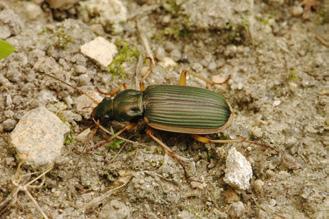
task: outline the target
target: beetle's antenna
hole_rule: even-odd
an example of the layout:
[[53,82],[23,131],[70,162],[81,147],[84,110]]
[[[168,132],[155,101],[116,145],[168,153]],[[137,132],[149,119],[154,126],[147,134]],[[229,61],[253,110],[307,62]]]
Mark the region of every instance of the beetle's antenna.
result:
[[98,102],[95,98],[92,97],[88,94],[82,90],[76,87],[75,87],[61,79],[58,78],[51,74],[45,73],[43,73],[43,74],[56,80],[70,87],[75,90],[76,90],[80,93],[86,96],[91,99],[94,103],[99,104],[99,100]]

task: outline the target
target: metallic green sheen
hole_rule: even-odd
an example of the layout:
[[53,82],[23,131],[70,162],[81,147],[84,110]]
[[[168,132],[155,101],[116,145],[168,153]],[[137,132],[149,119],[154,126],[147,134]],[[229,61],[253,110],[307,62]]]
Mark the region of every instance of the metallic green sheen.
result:
[[230,108],[222,95],[209,90],[195,87],[172,85],[154,85],[147,87],[143,94],[144,116],[150,123],[164,125],[173,127],[177,127],[201,129],[209,129],[220,128],[226,124],[231,114]]

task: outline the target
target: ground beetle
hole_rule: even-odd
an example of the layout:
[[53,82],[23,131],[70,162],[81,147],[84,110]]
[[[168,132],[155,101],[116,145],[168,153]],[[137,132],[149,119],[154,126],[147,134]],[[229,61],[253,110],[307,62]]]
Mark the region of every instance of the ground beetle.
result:
[[[93,110],[92,117],[104,124],[109,121],[120,121],[118,122],[128,121],[128,122],[143,118],[145,122],[149,127],[160,130],[179,133],[192,134],[195,139],[201,142],[206,143],[212,142],[223,143],[229,142],[226,140],[212,140],[198,135],[207,134],[217,133],[227,128],[232,118],[232,111],[230,106],[222,95],[206,89],[195,87],[186,86],[186,71],[182,71],[180,76],[179,85],[154,85],[148,86],[144,91],[144,84],[141,85],[141,91],[129,89],[120,92],[113,98],[104,98],[100,104]],[[153,135],[149,128],[147,134],[159,143],[163,145],[163,143]]]

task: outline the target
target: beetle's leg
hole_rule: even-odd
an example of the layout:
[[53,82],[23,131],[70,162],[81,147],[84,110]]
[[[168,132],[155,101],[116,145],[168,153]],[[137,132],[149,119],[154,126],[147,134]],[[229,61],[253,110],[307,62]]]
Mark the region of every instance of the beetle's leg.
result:
[[149,137],[150,137],[162,147],[168,155],[178,162],[182,167],[184,171],[185,175],[187,179],[189,178],[189,174],[188,174],[186,169],[186,165],[190,160],[184,157],[178,155],[171,149],[158,138],[154,136],[154,135],[151,129],[149,127],[146,132]]
[[142,82],[139,82],[140,91],[143,92],[145,90],[145,86],[144,82],[140,81]]
[[97,87],[96,88],[97,92],[98,92],[103,95],[109,97],[115,96],[116,94],[120,92],[120,88],[114,88],[109,92],[105,92],[101,90]]
[[[105,141],[101,142],[100,144],[96,144],[95,146],[88,148],[87,152],[94,150],[106,144],[111,142],[114,139],[123,133],[123,132],[128,131],[136,127],[137,124],[133,123],[130,123],[128,124],[123,128],[117,132],[113,134],[110,138]],[[95,124],[97,125],[97,129],[100,125],[100,124]]]
[[182,86],[186,86],[186,82],[187,72],[186,70],[182,70],[180,74],[179,85]]
[[240,143],[245,142],[247,143],[256,145],[264,147],[270,148],[278,152],[277,149],[276,149],[269,145],[254,141],[249,140],[243,137],[241,137],[237,139],[226,139],[228,140],[216,139],[217,140],[210,139],[206,137],[198,135],[192,135],[192,136],[195,140],[205,144],[210,143],[218,143],[222,144],[233,143]]
[[243,142],[247,139],[242,138],[238,139],[232,139],[224,140],[220,139],[216,140],[210,139],[204,136],[198,135],[192,135],[192,136],[195,140],[200,142],[203,143],[207,144],[208,143],[224,143],[222,144],[228,143],[232,143]]

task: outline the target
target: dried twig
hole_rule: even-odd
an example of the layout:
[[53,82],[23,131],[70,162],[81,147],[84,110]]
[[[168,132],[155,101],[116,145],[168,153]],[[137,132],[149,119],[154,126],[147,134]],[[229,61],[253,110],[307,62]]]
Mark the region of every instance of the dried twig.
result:
[[134,176],[129,176],[123,184],[106,192],[102,195],[98,197],[95,198],[84,206],[84,211],[87,212],[97,207],[101,204],[102,204],[104,200],[105,200],[119,190],[126,186],[130,182],[133,177]]
[[0,216],[4,214],[5,212],[9,207],[17,202],[17,198],[18,194],[20,191],[25,192],[25,193],[31,200],[37,209],[43,217],[43,218],[48,219],[48,217],[44,212],[38,203],[32,195],[28,190],[30,188],[41,188],[46,180],[44,178],[41,183],[37,185],[33,185],[36,181],[43,177],[53,168],[52,166],[30,181],[24,184],[22,184],[23,179],[32,175],[36,173],[28,174],[26,174],[22,176],[19,176],[20,168],[22,164],[21,162],[18,166],[17,170],[12,180],[12,182],[15,186],[15,188],[1,204],[0,202]]
[[153,53],[150,46],[149,42],[147,38],[142,30],[141,26],[140,26],[138,21],[136,19],[136,27],[138,32],[143,45],[144,46],[147,57],[148,59],[149,57],[151,64],[150,62],[150,67],[148,72],[143,76],[142,81],[144,81],[149,75],[152,71],[154,66],[155,66],[155,61]]
[[323,45],[329,48],[329,42],[324,39],[323,37],[319,35],[315,35],[315,38]]

